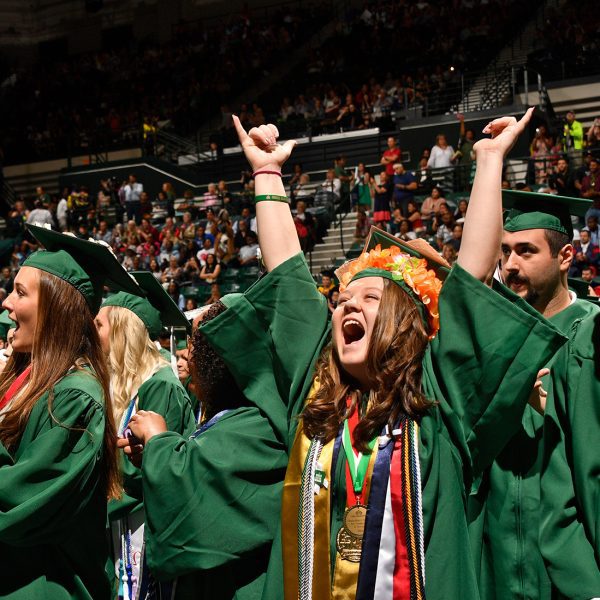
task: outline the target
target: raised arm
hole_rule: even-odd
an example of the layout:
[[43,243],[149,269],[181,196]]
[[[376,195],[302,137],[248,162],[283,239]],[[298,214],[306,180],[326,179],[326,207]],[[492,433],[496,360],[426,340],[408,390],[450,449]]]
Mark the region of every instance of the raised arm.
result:
[[[288,203],[284,202],[264,200],[256,203],[257,227],[262,257],[268,271],[271,271],[288,259],[301,251],[299,240]],[[279,133],[275,125],[270,124],[252,128],[247,134],[237,116],[233,116],[234,124],[245,155],[253,171],[270,171],[281,173],[282,166],[289,157],[296,143],[293,139],[281,145],[277,144]],[[285,197],[286,192],[280,175],[260,174],[255,177],[255,197],[269,195]]]
[[471,193],[468,212],[464,225],[461,247],[458,262],[462,268],[481,281],[490,281],[500,252],[502,233],[502,204],[501,185],[503,161],[519,136],[524,130],[530,119],[534,108],[530,108],[519,121],[512,117],[505,117],[494,120],[483,129],[483,133],[491,134],[491,138],[483,139],[477,142],[474,147],[477,164],[475,177]]

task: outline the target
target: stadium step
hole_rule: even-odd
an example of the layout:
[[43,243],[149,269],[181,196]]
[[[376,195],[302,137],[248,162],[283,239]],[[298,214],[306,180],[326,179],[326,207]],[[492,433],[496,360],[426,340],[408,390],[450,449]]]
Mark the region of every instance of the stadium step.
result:
[[[352,247],[354,242],[354,236],[356,225],[356,213],[349,213],[343,219],[341,227],[337,227],[335,224],[329,227],[327,234],[322,243],[316,245],[308,257],[312,275],[317,276],[323,269],[332,268],[337,268],[341,262],[346,261],[346,255]],[[343,240],[343,249],[342,244],[341,240]]]
[[[488,109],[503,105],[512,93],[512,74],[514,70],[527,64],[527,55],[535,49],[536,33],[540,25],[544,21],[545,11],[549,5],[558,7],[566,0],[552,0],[543,4],[517,37],[500,51],[496,57],[488,66],[484,73],[475,80],[458,106],[458,112],[462,113]],[[531,90],[537,88],[535,81],[530,81]]]

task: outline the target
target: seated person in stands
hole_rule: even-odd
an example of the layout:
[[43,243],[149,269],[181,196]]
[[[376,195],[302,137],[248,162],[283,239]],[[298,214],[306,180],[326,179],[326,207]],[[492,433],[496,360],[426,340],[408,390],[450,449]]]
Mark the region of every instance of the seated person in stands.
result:
[[303,201],[298,201],[296,207],[296,213],[294,217],[294,221],[302,250],[305,252],[309,252],[313,249],[315,241],[315,221],[313,215],[306,211],[306,203]]
[[431,195],[425,199],[421,207],[421,217],[426,227],[430,229],[432,225],[435,215],[439,212],[440,206],[446,202],[445,198],[442,197],[440,188],[436,186],[431,191]]
[[239,249],[239,264],[241,267],[252,266],[258,266],[258,239],[256,233],[253,231],[249,231],[246,235],[246,244]]

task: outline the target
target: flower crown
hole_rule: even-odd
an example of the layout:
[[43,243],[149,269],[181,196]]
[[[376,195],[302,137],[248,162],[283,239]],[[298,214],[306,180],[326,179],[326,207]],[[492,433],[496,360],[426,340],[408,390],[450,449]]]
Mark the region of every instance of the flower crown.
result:
[[356,274],[366,269],[374,268],[390,272],[393,280],[402,281],[408,286],[423,305],[426,311],[429,328],[429,339],[434,338],[439,328],[439,314],[438,305],[442,282],[436,275],[435,271],[428,269],[428,262],[423,258],[418,258],[402,252],[398,246],[392,246],[383,250],[380,244],[368,252],[364,252],[357,258],[343,265],[337,272],[340,283],[340,291],[344,291]]

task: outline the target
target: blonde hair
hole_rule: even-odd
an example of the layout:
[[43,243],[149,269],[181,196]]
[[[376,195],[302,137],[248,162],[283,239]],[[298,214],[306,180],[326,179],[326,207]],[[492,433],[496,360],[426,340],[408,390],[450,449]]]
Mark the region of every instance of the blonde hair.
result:
[[110,348],[108,359],[108,363],[111,374],[111,385],[115,423],[118,425],[132,398],[144,381],[155,373],[161,368],[170,365],[160,354],[157,348],[150,338],[147,330],[140,318],[127,308],[111,306],[107,315],[110,326],[109,342]]

